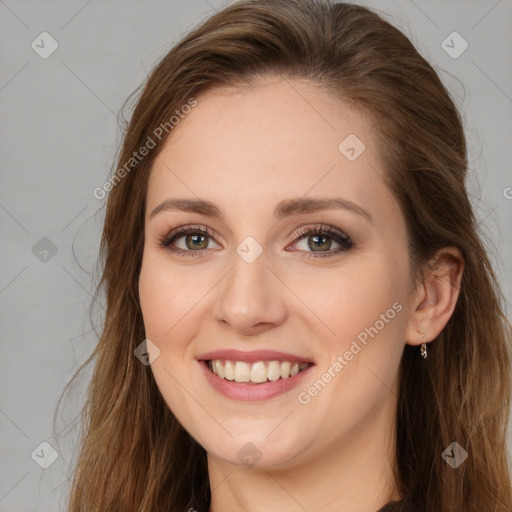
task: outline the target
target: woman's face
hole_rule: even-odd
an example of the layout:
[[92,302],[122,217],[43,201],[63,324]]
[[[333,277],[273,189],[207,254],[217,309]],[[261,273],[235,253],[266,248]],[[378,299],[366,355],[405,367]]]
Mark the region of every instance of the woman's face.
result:
[[166,403],[186,430],[206,449],[210,456],[236,464],[288,467],[346,450],[377,452],[391,440],[397,396],[397,371],[403,349],[411,289],[405,221],[399,207],[383,181],[372,128],[365,118],[318,88],[299,82],[272,78],[251,89],[214,89],[197,98],[197,106],[175,127],[154,164],[148,184],[145,242],[139,292],[154,377]]

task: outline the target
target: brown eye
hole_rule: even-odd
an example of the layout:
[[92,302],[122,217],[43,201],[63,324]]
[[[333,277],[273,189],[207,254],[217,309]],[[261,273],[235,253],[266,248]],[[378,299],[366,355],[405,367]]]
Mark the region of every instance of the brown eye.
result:
[[[190,234],[185,236],[185,244],[188,249],[194,250],[199,249],[199,250],[208,248],[208,235],[196,234]],[[179,237],[182,238],[184,237]]]
[[[210,246],[212,249],[210,242],[214,243],[213,235],[205,228],[192,226],[174,230],[159,240],[159,244],[174,253],[181,255],[192,256],[199,255]],[[218,248],[217,244],[214,245]]]
[[[351,249],[354,245],[352,239],[347,235],[341,231],[330,226],[325,226],[321,225],[320,227],[310,227],[300,230],[299,235],[293,245],[300,251],[306,253],[308,258],[332,256]],[[333,248],[333,242],[335,245]]]
[[307,238],[308,242],[308,245],[311,250],[316,251],[321,250],[319,251],[327,250],[331,248],[332,239],[330,237],[323,235],[312,235]]

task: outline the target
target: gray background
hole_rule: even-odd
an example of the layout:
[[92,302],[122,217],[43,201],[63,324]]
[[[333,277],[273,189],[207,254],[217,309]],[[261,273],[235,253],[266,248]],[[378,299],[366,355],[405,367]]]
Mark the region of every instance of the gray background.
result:
[[[63,511],[75,439],[72,434],[56,443],[51,427],[57,400],[75,370],[91,352],[97,340],[87,313],[97,276],[94,272],[103,218],[103,203],[94,198],[92,191],[105,182],[120,140],[116,117],[124,100],[141,82],[154,65],[182,35],[226,2],[209,0],[163,1],[108,0],[56,1],[0,0],[0,121],[1,125],[0,252],[1,364],[0,383],[0,512]],[[388,20],[401,28],[440,73],[462,112],[467,132],[472,176],[469,184],[475,209],[493,246],[494,259],[508,302],[512,293],[512,187],[512,103],[512,1],[452,1],[388,0],[376,2],[358,2],[386,12]],[[72,422],[84,396],[88,371],[57,425],[61,429]],[[30,45],[45,30],[59,43],[56,51],[44,60]],[[470,44],[458,58],[450,57],[440,44],[455,30]],[[47,441],[58,453],[58,459],[45,470],[36,463],[38,453],[48,455],[48,448],[39,444]],[[453,51],[461,50],[460,41],[455,40]],[[512,447],[512,428],[508,444]]]

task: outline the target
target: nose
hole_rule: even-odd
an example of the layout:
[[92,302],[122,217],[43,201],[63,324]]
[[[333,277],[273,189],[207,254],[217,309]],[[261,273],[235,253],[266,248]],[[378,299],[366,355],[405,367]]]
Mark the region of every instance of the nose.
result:
[[235,252],[233,256],[233,267],[216,291],[217,295],[214,308],[215,318],[223,327],[229,327],[238,333],[248,335],[253,335],[278,326],[284,322],[288,314],[288,310],[285,299],[284,285],[267,265],[267,259],[264,251],[256,260],[249,263]]

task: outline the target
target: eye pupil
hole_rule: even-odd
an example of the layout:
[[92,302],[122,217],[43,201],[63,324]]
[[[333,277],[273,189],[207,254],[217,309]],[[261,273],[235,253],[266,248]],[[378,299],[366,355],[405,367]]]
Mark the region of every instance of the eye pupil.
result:
[[[206,241],[206,236],[204,235],[196,234],[186,235],[186,244],[189,249],[194,248],[204,249],[208,247],[208,242],[204,245],[205,239]],[[192,245],[189,244],[190,241],[192,241]]]
[[[320,249],[329,249],[331,244],[330,243],[330,237],[323,235],[313,235],[308,238],[313,240],[313,244],[312,244],[308,242],[308,244],[309,248],[315,251],[315,250]],[[329,243],[326,244],[326,240],[329,240]]]

